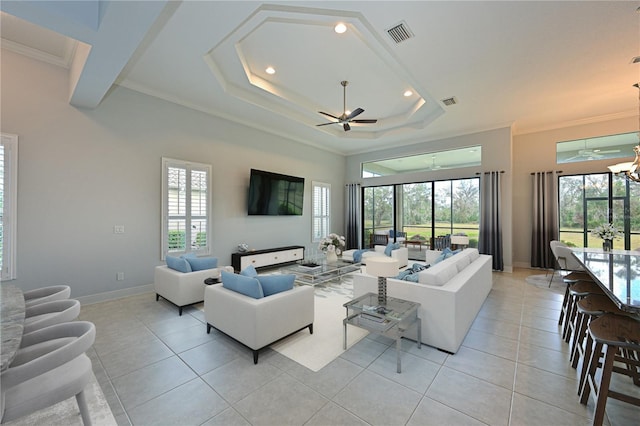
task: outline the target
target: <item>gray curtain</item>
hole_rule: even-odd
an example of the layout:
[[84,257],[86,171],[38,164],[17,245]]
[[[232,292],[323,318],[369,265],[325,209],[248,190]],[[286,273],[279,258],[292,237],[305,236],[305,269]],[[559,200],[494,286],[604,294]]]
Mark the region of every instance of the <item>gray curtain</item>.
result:
[[501,172],[496,171],[494,172],[488,172],[483,174],[481,180],[482,189],[481,194],[481,219],[479,239],[479,253],[486,254],[492,255],[493,262],[492,265],[493,270],[504,271],[501,214]]
[[550,241],[558,239],[559,232],[558,225],[559,221],[558,210],[558,199],[557,172],[535,172],[533,178],[533,209],[532,226],[531,249],[531,267],[554,268],[555,259],[550,248]]
[[361,228],[360,224],[361,216],[361,185],[357,183],[346,184],[346,221],[345,219],[346,227],[346,249],[359,249],[361,244]]

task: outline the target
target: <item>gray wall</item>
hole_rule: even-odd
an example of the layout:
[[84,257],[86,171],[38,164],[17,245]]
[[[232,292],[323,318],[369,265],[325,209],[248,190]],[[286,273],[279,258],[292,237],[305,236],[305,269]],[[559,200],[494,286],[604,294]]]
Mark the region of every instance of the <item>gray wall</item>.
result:
[[[343,233],[344,211],[344,157],[287,140],[126,89],[115,86],[96,110],[79,110],[68,104],[68,80],[66,70],[2,50],[2,132],[19,136],[18,199],[17,285],[25,290],[51,284],[67,283],[72,286],[72,296],[77,297],[113,292],[110,297],[134,292],[153,282],[153,268],[162,263],[160,254],[161,158],[166,157],[212,164],[213,254],[219,257],[222,264],[230,264],[230,256],[238,243],[244,242],[257,249],[288,245],[316,246],[311,241],[311,182],[315,180],[332,184],[332,209],[333,231]],[[253,168],[305,177],[304,215],[299,217],[263,217],[246,215],[246,205],[249,171]],[[113,225],[125,225],[125,234],[113,234]],[[125,281],[116,281],[117,272],[125,272]]]

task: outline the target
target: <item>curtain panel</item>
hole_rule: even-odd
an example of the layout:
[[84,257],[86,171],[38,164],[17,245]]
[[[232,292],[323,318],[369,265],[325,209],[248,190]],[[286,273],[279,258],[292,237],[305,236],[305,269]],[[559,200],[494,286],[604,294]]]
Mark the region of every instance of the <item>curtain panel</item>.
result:
[[531,250],[531,266],[549,269],[555,267],[555,260],[552,252],[550,248],[550,241],[558,239],[559,233],[558,190],[558,173],[554,171],[552,172],[539,172],[533,173],[533,200]]
[[483,254],[487,254],[492,256],[492,266],[493,270],[504,271],[502,232],[501,201],[502,203],[501,184],[501,171],[492,171],[483,174],[481,180],[481,222],[479,238],[479,252]]
[[361,216],[361,185],[357,183],[346,184],[346,221],[346,232],[345,236],[346,240],[346,249],[357,249],[361,248],[361,228],[360,224]]

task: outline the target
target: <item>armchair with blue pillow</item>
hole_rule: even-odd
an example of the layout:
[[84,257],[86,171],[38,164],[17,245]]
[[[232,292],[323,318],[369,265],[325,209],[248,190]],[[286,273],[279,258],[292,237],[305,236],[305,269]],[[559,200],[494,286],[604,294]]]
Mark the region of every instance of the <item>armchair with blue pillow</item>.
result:
[[310,286],[294,286],[295,275],[285,274],[259,275],[250,267],[238,274],[222,271],[222,283],[208,286],[205,291],[205,301],[204,308],[208,334],[213,327],[253,350],[254,365],[258,362],[259,350],[281,339],[306,328],[313,334],[314,308],[314,288]]
[[156,266],[154,274],[154,287],[156,294],[156,302],[161,297],[177,306],[179,310],[179,315],[182,315],[183,307],[204,301],[205,280],[212,279],[219,279],[221,271],[233,271],[232,266],[218,266],[218,259],[214,257],[198,257],[192,253],[188,253],[179,257],[166,255],[166,265]]

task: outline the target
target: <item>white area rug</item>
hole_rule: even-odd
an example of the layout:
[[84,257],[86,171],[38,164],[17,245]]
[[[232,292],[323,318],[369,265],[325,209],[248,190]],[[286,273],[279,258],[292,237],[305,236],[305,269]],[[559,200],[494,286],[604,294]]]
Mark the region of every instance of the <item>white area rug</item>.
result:
[[[3,424],[3,426],[78,426],[83,426],[82,420],[75,397],[73,397],[52,406],[38,411],[23,417]],[[117,424],[100,386],[94,375],[86,390],[85,394],[90,413],[92,425],[97,426],[112,426]]]
[[542,289],[546,289],[556,293],[564,294],[566,287],[566,283],[563,282],[562,276],[557,273],[553,276],[553,280],[551,282],[551,287],[549,284],[551,277],[551,273],[547,274],[543,274],[531,275],[526,277],[525,281],[530,284]]
[[[347,313],[342,305],[352,299],[352,287],[350,277],[343,277],[342,282],[334,282],[316,286],[315,291],[315,306],[314,333],[310,334],[306,329],[272,345],[272,349],[316,372],[332,361],[343,353],[343,337],[344,330],[342,321]],[[358,342],[369,333],[365,330],[348,325],[347,336],[347,348]]]

